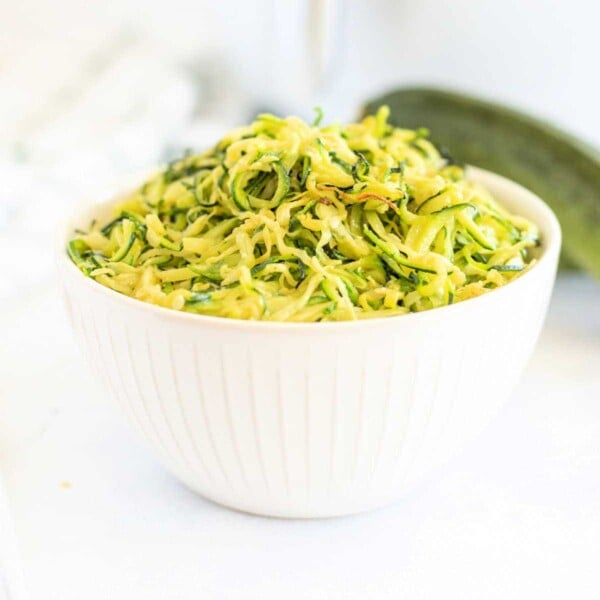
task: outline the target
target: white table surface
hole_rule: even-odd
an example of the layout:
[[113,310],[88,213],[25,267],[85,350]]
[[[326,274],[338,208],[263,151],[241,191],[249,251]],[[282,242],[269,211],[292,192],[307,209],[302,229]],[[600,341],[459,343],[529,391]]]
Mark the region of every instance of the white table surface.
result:
[[475,599],[600,598],[600,286],[584,276],[567,276],[559,281],[541,341],[518,389],[495,423],[436,479],[392,507],[359,516],[331,520],[285,521],[239,514],[210,503],[188,491],[161,468],[92,381],[70,334],[56,289],[48,286],[3,314],[0,359],[0,464],[8,494],[28,593],[31,600],[385,600],[439,598]]

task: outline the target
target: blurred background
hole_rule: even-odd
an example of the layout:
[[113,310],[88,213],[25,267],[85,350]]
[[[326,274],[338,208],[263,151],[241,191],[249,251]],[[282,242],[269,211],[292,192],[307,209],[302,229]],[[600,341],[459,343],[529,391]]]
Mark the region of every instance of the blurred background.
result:
[[[0,43],[0,256],[17,251],[39,264],[34,273],[15,267],[0,285],[0,302],[21,294],[49,274],[50,257],[41,251],[53,226],[78,199],[96,197],[126,176],[171,158],[185,148],[200,149],[213,143],[222,132],[264,110],[307,117],[317,104],[325,109],[326,118],[343,120],[355,117],[364,101],[394,86],[419,83],[434,84],[475,93],[523,108],[600,145],[597,24],[600,19],[600,5],[586,0],[557,1],[537,0],[422,0],[414,3],[395,0],[267,0],[210,2],[206,0],[83,2],[76,0],[1,0]],[[32,234],[25,243],[22,234]]]
[[[472,456],[415,501],[353,522],[306,527],[260,522],[220,509],[186,493],[141,451],[108,409],[103,394],[91,386],[67,327],[54,276],[51,246],[56,226],[77,203],[104,197],[128,178],[191,148],[199,150],[214,143],[222,133],[264,111],[309,117],[317,104],[324,108],[326,120],[355,119],[365,101],[393,87],[424,83],[467,92],[521,108],[600,147],[600,86],[598,77],[600,4],[589,0],[417,0],[219,0],[122,0],[115,2],[68,0],[0,0],[0,317],[0,599],[3,567],[13,598],[25,598],[24,578],[37,599],[132,598],[142,588],[144,600],[197,598],[187,582],[211,586],[212,598],[397,598],[399,577],[412,597],[438,597],[446,585],[491,598],[543,597],[598,597],[582,593],[586,575],[596,579],[600,547],[599,483],[600,427],[598,368],[600,323],[598,284],[583,275],[561,275],[540,345],[514,403]],[[238,590],[248,584],[247,595],[232,595],[231,560],[242,566]],[[209,521],[212,528],[200,571],[194,560]],[[280,555],[280,571],[263,574],[262,563]],[[331,593],[323,593],[318,574],[325,564]],[[499,546],[489,563],[484,559],[491,539]],[[291,568],[298,560],[313,565],[305,574]],[[281,551],[281,540],[295,552],[290,562]],[[370,576],[362,580],[362,566],[371,560]],[[327,558],[314,552],[315,545],[327,549]],[[2,478],[11,504],[3,499]],[[200,513],[211,519],[187,519]]]
[[[0,254],[17,251],[38,263],[34,274],[17,268],[0,285],[0,299],[6,299],[41,281],[48,272],[50,257],[40,252],[53,225],[76,200],[100,195],[127,174],[139,172],[188,148],[200,149],[213,143],[222,132],[264,110],[307,117],[316,105],[322,106],[328,119],[356,118],[361,104],[378,93],[399,85],[426,83],[472,92],[524,108],[593,142],[600,143],[597,24],[600,19],[600,5],[586,0],[557,1],[537,0],[470,0],[405,2],[394,0],[290,0],[158,1],[82,2],[75,0],[2,0],[0,51]],[[25,243],[21,233],[33,235]]]

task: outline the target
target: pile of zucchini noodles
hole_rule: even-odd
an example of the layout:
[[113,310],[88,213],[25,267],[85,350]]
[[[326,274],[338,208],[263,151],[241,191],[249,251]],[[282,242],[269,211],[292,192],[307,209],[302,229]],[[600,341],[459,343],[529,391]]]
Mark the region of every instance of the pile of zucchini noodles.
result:
[[68,254],[83,273],[109,288],[149,303],[200,314],[241,319],[312,322],[382,317],[425,310],[465,300],[508,283],[532,263],[531,248],[538,244],[538,229],[529,221],[506,211],[485,189],[465,179],[464,172],[427,139],[428,131],[395,128],[387,123],[387,106],[356,124],[319,126],[320,115],[312,126],[295,117],[279,118],[269,114],[260,115],[251,125],[230,132],[210,150],[177,159],[117,205],[114,221],[92,224],[88,232],[79,231],[68,245]]

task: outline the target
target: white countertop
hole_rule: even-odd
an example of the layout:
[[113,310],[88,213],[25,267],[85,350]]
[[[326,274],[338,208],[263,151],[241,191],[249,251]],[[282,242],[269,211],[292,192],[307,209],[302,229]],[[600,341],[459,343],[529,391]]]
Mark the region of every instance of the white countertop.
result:
[[540,343],[521,383],[507,407],[485,434],[449,465],[437,479],[390,508],[353,517],[315,521],[282,521],[235,513],[197,497],[173,479],[156,462],[91,379],[72,338],[56,290],[45,286],[3,315],[0,355],[0,463],[9,498],[27,591],[31,600],[271,600],[383,600],[439,598],[478,599],[597,598],[600,592],[600,285],[582,276],[563,276],[559,281]]

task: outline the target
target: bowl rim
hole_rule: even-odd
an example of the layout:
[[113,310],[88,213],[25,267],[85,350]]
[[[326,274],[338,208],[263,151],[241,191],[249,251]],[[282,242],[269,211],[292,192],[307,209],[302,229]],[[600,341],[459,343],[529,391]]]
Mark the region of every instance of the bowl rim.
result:
[[[153,304],[125,295],[103,285],[84,275],[70,259],[65,249],[66,241],[71,237],[79,215],[114,202],[120,194],[113,194],[108,201],[80,204],[61,225],[56,236],[57,264],[65,286],[65,276],[75,276],[84,285],[90,286],[90,291],[104,295],[107,300],[112,300],[161,319],[171,319],[185,323],[227,329],[240,329],[260,332],[276,330],[294,332],[309,331],[313,333],[321,331],[340,331],[365,328],[377,325],[421,322],[437,318],[443,314],[459,314],[473,306],[500,299],[500,294],[517,293],[543,267],[553,268],[549,263],[553,261],[556,268],[561,244],[561,230],[557,217],[549,206],[538,196],[517,182],[487,170],[467,165],[467,178],[472,176],[476,180],[488,180],[483,184],[492,188],[496,185],[511,189],[519,199],[516,203],[530,206],[537,214],[535,222],[542,234],[541,254],[534,265],[519,277],[505,285],[465,301],[424,311],[392,316],[383,316],[364,319],[323,322],[297,322],[239,319],[191,313]],[[144,177],[129,180],[138,183]]]

